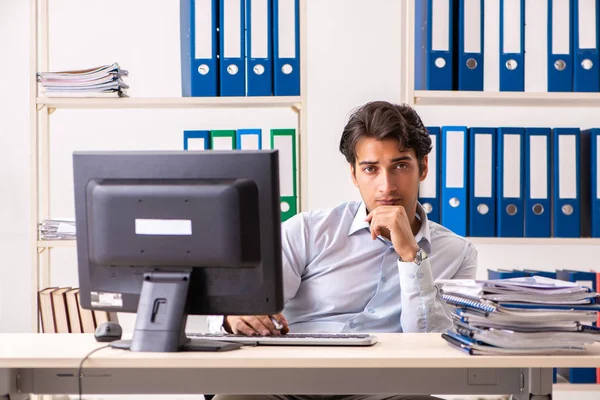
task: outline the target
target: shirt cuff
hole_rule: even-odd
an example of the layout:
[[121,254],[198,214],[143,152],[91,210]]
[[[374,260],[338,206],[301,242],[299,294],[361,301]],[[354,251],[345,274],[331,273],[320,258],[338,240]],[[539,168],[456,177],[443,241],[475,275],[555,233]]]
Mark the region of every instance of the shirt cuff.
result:
[[211,333],[228,333],[223,326],[224,321],[224,317],[222,316],[208,316],[207,318],[208,332]]
[[429,259],[423,260],[420,266],[413,262],[405,262],[399,261],[397,262],[398,266],[401,290],[405,292],[416,292],[425,293],[434,290],[434,282],[430,266]]

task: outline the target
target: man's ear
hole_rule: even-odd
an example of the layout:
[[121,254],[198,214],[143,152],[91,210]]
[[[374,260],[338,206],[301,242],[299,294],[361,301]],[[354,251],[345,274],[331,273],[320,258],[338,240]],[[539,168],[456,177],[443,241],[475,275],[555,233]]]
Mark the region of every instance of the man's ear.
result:
[[425,180],[428,174],[428,155],[425,155],[423,158],[422,162],[421,166],[422,165],[420,177],[420,181],[421,181]]
[[353,183],[357,188],[358,186],[358,184],[356,178],[356,172],[353,164],[349,164],[350,166],[351,178]]

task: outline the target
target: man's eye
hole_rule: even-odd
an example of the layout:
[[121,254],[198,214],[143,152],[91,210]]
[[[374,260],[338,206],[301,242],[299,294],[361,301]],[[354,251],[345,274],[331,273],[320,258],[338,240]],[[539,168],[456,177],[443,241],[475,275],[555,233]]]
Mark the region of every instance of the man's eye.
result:
[[401,163],[396,166],[397,169],[406,169],[410,166],[409,165],[405,163]]
[[370,166],[368,167],[363,168],[363,171],[367,173],[371,173],[374,172],[375,168]]

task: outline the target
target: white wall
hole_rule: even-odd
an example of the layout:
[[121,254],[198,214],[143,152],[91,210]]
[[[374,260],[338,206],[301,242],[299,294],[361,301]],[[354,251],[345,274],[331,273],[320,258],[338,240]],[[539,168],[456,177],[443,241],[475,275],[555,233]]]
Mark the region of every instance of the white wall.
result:
[[0,50],[2,55],[0,65],[0,85],[2,92],[0,97],[0,252],[2,259],[0,266],[0,332],[21,332],[30,330],[31,294],[31,275],[29,245],[29,82],[29,10],[27,1],[13,0],[2,0],[0,4]]
[[308,200],[309,209],[332,207],[344,201],[360,199],[358,191],[351,183],[348,163],[338,149],[342,130],[352,109],[369,101],[380,100],[399,102],[401,98],[401,14],[400,1],[388,0],[339,0],[309,1],[307,13],[308,21],[308,65],[308,183],[309,187]]
[[[338,150],[339,137],[351,109],[371,100],[401,101],[401,0],[308,0],[307,76],[308,82],[308,126],[304,133],[308,135],[308,204],[310,209],[334,206],[340,202],[358,198],[358,193],[351,183],[347,164]],[[132,74],[127,78],[132,96],[180,96],[178,0],[132,0],[119,3],[119,7],[100,7],[90,0],[52,0],[50,25],[51,69],[75,69],[117,61]],[[0,198],[0,249],[3,259],[0,283],[0,332],[30,330],[31,291],[28,247],[29,189],[29,128],[28,99],[29,3],[21,0],[2,0],[0,4],[0,47],[9,62],[0,63],[0,74],[4,94],[0,99],[0,142],[3,153],[0,159],[0,182],[4,189]],[[189,109],[180,110],[57,110],[51,117],[51,209],[54,216],[73,216],[71,154],[73,150],[94,149],[181,149],[183,129],[259,127],[296,127],[296,115],[288,109],[242,111]],[[551,126],[600,126],[600,115],[592,109],[577,109],[449,107],[417,107],[426,125]],[[593,268],[600,252],[593,246],[520,246],[479,246],[481,278],[486,267],[531,268]],[[53,285],[76,285],[74,249],[55,249],[53,253]]]

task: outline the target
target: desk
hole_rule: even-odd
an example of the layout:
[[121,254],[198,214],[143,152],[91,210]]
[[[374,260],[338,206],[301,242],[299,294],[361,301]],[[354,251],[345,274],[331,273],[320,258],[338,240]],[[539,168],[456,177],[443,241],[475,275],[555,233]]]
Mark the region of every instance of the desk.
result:
[[[593,345],[585,355],[569,356],[470,356],[449,346],[438,334],[378,334],[379,344],[367,348],[301,347],[255,347],[222,353],[138,353],[104,348],[92,355],[84,365],[83,394],[174,394],[197,393],[298,394],[382,394],[391,393],[414,394],[514,394],[520,399],[548,399],[552,389],[552,367],[600,367],[600,344]],[[0,334],[0,395],[7,393],[17,399],[22,393],[53,394],[77,393],[77,369],[84,356],[94,349],[103,346],[88,334]]]

